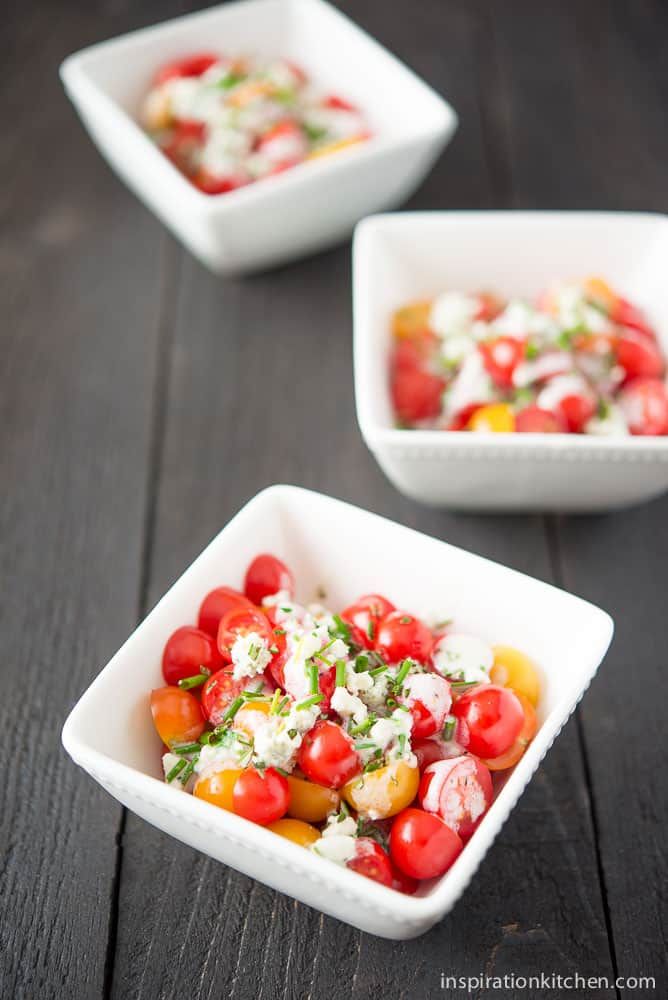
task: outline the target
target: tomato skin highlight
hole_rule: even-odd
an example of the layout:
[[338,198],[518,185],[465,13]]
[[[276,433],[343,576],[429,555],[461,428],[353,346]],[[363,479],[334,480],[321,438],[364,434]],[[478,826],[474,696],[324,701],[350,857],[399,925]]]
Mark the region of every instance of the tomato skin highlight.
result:
[[411,878],[420,879],[439,877],[449,869],[462,851],[463,845],[461,838],[437,816],[417,808],[409,807],[396,817],[390,833],[390,852],[392,860],[399,870]]
[[288,591],[291,598],[294,593],[294,579],[292,573],[282,561],[271,554],[264,553],[257,556],[250,564],[246,572],[244,583],[244,594],[253,604],[260,605],[265,598],[283,590]]
[[233,793],[233,807],[236,814],[260,825],[266,825],[282,818],[287,811],[289,799],[288,783],[285,777],[272,767],[261,772],[252,766],[243,771],[234,784]]
[[375,647],[388,663],[397,663],[406,658],[411,658],[422,664],[428,663],[434,644],[434,638],[427,626],[414,616],[401,611],[395,610],[388,615],[379,623]]
[[460,723],[457,730],[457,740],[471,753],[480,758],[495,758],[507,752],[519,736],[524,722],[524,712],[518,698],[510,689],[491,684],[482,685],[464,693],[453,703],[452,712]]
[[221,586],[209,592],[202,602],[198,616],[198,628],[215,638],[217,637],[220,621],[227,612],[238,605],[250,605],[247,599],[241,592],[226,586]]
[[391,887],[394,879],[392,867],[389,856],[376,841],[368,837],[358,837],[355,843],[356,852],[355,856],[346,862],[346,866],[350,869],[381,884]]
[[361,762],[352,739],[336,724],[329,721],[321,720],[305,735],[298,753],[298,766],[308,779],[318,784],[337,790],[361,771]]
[[199,702],[191,693],[172,686],[152,690],[150,697],[150,707],[155,727],[163,743],[170,747],[176,743],[188,743],[198,739],[204,730],[205,722]]
[[163,651],[162,664],[162,673],[167,684],[177,685],[180,680],[199,674],[201,666],[212,673],[222,667],[222,661],[216,645],[210,635],[192,626],[183,626],[175,631],[168,640]]

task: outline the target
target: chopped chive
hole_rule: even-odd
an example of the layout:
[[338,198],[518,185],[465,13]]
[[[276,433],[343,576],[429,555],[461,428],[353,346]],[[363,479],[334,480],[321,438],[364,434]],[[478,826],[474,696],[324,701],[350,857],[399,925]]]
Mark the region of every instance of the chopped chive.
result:
[[314,663],[308,663],[308,672],[310,684],[310,689],[313,694],[317,694],[319,690],[319,677],[317,665]]
[[401,685],[411,669],[412,663],[411,659],[404,659],[401,664],[398,672],[395,678],[394,684],[397,688]]
[[293,739],[298,735],[298,731],[295,729],[292,729],[288,730],[288,735],[290,739]]
[[186,765],[181,774],[179,778],[180,782],[185,785],[192,774],[194,770],[195,764],[195,760],[190,760]]
[[336,687],[345,687],[346,679],[346,665],[345,661],[341,659],[336,662]]
[[324,700],[324,696],[321,694],[315,694],[301,702],[296,705],[296,710],[302,710],[310,707],[314,705],[319,703]]
[[289,776],[289,772],[279,767],[275,767],[274,769],[280,774],[284,776],[284,777],[288,777]]
[[443,737],[444,741],[448,742],[453,738],[456,725],[456,719],[452,716],[448,716],[445,721],[443,729]]
[[346,818],[350,815],[350,811],[347,804],[345,800],[341,799],[340,804],[340,812],[338,822],[339,822]]
[[398,703],[395,698],[389,696],[386,700],[386,706],[391,709],[397,708],[398,704]]
[[355,672],[362,672],[367,670],[369,665],[369,656],[366,654],[360,654],[356,657],[355,664]]
[[443,620],[436,623],[435,628],[437,630],[444,629],[453,623],[453,618],[449,618]]
[[289,702],[289,698],[286,694],[282,699],[278,705],[275,714],[280,715],[288,715],[289,712],[284,711],[285,707]]
[[210,742],[214,734],[212,730],[208,730],[203,733],[199,738],[199,743],[202,745],[208,745]]
[[201,748],[199,741],[191,743],[177,746],[171,746],[171,752],[178,755],[185,755],[192,753],[198,752]]
[[277,714],[278,710],[278,706],[280,701],[282,692],[280,688],[277,688],[274,692],[270,706],[270,714],[272,715]]
[[244,690],[241,695],[247,700],[265,700],[268,696],[262,691],[248,691]]
[[404,615],[399,619],[400,623],[404,625],[408,625],[412,623],[413,620],[411,616],[408,615]]
[[450,686],[457,691],[464,690],[480,684],[480,681],[449,680]]
[[388,669],[387,665],[383,665],[373,669],[369,672],[371,677],[375,678],[379,676],[383,673]]
[[178,682],[178,687],[183,690],[188,690],[204,684],[210,675],[210,671],[203,667],[202,667],[199,674],[180,679]]
[[365,721],[349,729],[349,735],[353,736],[364,735],[370,731],[376,720],[376,714],[370,713]]
[[183,757],[175,764],[167,774],[165,779],[167,783],[171,783],[186,767],[188,763]]
[[397,703],[399,704],[396,705],[396,710],[404,711],[405,712],[409,712],[410,710],[406,705]]
[[232,720],[238,711],[242,707],[244,700],[241,696],[234,699],[222,717],[224,723]]
[[363,770],[363,773],[369,773],[379,769],[383,766],[383,761],[371,761],[366,764]]
[[366,632],[369,639],[373,640],[375,636],[375,625],[374,621],[370,617],[367,627]]
[[281,611],[285,613],[292,613],[293,609],[293,607],[289,606],[284,606],[280,608]]
[[371,749],[376,747],[376,743],[368,741],[370,742],[355,743],[355,749],[358,750]]
[[406,742],[406,734],[401,732],[398,736],[399,751],[402,756],[405,754]]
[[273,633],[278,636],[284,635],[286,634],[286,630],[284,629],[278,628],[274,628]]
[[333,618],[336,627],[329,629],[330,635],[334,638],[340,638],[349,644],[351,635],[349,626],[344,622],[340,615],[334,613]]

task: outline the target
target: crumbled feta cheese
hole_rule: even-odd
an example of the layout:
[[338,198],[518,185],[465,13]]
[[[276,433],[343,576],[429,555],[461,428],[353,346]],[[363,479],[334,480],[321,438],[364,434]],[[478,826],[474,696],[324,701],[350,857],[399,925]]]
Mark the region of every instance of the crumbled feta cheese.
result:
[[467,682],[488,682],[494,656],[491,647],[479,638],[462,633],[448,633],[439,639],[434,648],[432,657],[435,668],[442,676]]
[[320,856],[339,864],[343,865],[355,856],[356,850],[356,832],[357,828],[355,820],[349,817],[339,821],[337,817],[330,817],[320,839],[311,846],[311,850]]
[[444,339],[441,344],[441,356],[444,362],[450,366],[454,366],[460,363],[467,356],[476,350],[476,341],[470,336],[462,333],[453,335]]
[[272,657],[265,639],[256,632],[251,632],[244,634],[239,634],[231,648],[231,654],[233,666],[233,679],[238,680],[248,677],[253,677],[264,672],[271,661]]
[[588,421],[584,429],[586,433],[601,436],[621,436],[629,434],[629,429],[627,421],[623,411],[619,406],[613,403],[607,403],[603,415],[597,414]]
[[519,337],[549,335],[555,333],[555,324],[551,318],[528,303],[522,300],[511,300],[500,314],[489,325],[489,334],[494,336],[505,335]]
[[230,730],[225,736],[222,742],[214,745],[208,744],[203,745],[194,767],[195,773],[202,777],[218,771],[234,768],[244,768],[250,761],[253,746],[245,735]]
[[446,390],[443,397],[446,416],[450,418],[472,404],[489,402],[493,397],[493,389],[490,377],[485,367],[482,355],[477,351],[464,358],[461,368]]
[[403,685],[403,698],[409,706],[418,700],[430,712],[440,729],[450,708],[452,700],[449,686],[442,676],[432,673],[416,673],[408,676]]
[[314,725],[319,713],[317,705],[302,709],[292,708],[287,716],[273,715],[266,716],[264,724],[258,727],[254,734],[253,757],[256,762],[260,762],[269,767],[277,767],[290,772],[294,766],[297,752],[301,746],[303,735]]
[[448,337],[467,333],[475,317],[480,310],[480,303],[479,298],[452,291],[444,293],[436,297],[432,305],[429,320],[430,327],[441,337]]
[[352,718],[355,723],[360,724],[367,718],[368,712],[367,707],[359,697],[349,693],[346,687],[336,687],[331,699],[331,707],[335,711],[345,720]]
[[573,370],[573,361],[570,354],[564,351],[550,351],[537,358],[524,361],[517,365],[512,375],[513,385],[517,388],[524,388],[536,383],[555,376],[565,374]]
[[536,402],[540,408],[553,412],[565,398],[575,395],[591,398],[591,391],[584,377],[576,373],[559,375],[553,378],[542,388],[537,397]]

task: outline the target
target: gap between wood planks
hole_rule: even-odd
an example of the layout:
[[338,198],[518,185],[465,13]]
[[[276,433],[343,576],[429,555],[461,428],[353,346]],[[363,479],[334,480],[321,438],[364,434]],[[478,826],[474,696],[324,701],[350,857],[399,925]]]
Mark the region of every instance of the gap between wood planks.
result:
[[[153,404],[145,495],[146,499],[143,523],[143,547],[141,555],[137,624],[141,622],[148,612],[148,599],[155,533],[156,510],[162,465],[172,344],[183,253],[171,237],[165,234],[163,240],[164,263],[158,317],[158,346],[152,390]],[[119,919],[121,878],[123,859],[123,842],[127,819],[127,808],[123,805],[115,840],[115,860],[110,902],[109,931],[103,980],[103,999],[109,1000],[112,993]]]

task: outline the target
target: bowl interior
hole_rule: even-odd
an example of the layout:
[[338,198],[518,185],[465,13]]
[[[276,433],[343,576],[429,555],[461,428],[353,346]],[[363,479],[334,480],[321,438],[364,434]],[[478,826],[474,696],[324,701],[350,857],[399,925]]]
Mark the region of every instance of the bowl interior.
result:
[[175,19],[95,46],[75,57],[91,82],[135,119],[157,68],[166,61],[199,50],[217,50],[230,54],[244,53],[286,57],[302,65],[319,88],[334,91],[359,105],[367,116],[374,134],[385,138],[408,137],[442,125],[448,111],[446,104],[410,71],[347,18],[321,0],[245,0]]
[[393,310],[410,300],[431,297],[447,289],[465,291],[488,290],[511,296],[532,297],[555,280],[599,275],[644,309],[657,328],[664,350],[668,353],[668,286],[663,275],[668,254],[668,221],[664,216],[620,213],[462,213],[454,212],[378,216],[360,224],[355,242],[355,320],[357,395],[362,423],[384,428],[395,427],[387,386],[387,367],[391,338],[389,324]]

